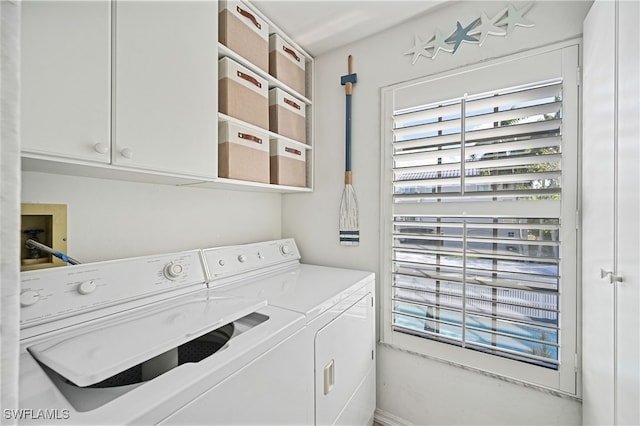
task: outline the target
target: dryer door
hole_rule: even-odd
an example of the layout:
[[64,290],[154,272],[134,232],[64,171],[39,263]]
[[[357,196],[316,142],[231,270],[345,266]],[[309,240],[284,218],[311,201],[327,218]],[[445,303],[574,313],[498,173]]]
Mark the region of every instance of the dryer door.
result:
[[[315,384],[316,406],[316,424],[335,424],[360,386],[375,369],[373,357],[375,340],[374,335],[374,323],[372,301],[372,294],[368,293],[352,305],[324,327],[317,332],[315,340]],[[355,409],[369,419],[368,411],[372,411],[375,407],[362,406]],[[355,403],[368,405],[368,397],[366,402],[359,398],[354,398]],[[349,411],[354,412],[353,407],[349,407]]]

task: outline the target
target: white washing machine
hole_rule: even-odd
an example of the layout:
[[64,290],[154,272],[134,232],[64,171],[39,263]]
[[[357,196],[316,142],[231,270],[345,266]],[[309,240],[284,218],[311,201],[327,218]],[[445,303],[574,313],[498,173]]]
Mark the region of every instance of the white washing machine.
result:
[[[19,410],[10,414],[21,424],[210,424],[309,424],[314,420],[308,404],[311,382],[299,379],[307,374],[307,363],[299,356],[307,350],[303,314],[267,305],[264,298],[251,299],[222,294],[207,287],[202,250],[71,266],[22,273],[21,343],[19,395]],[[260,271],[252,270],[252,277]]]
[[[359,425],[372,424],[376,404],[375,389],[375,280],[373,272],[301,264],[299,251],[293,238],[260,243],[208,249],[204,250],[210,288],[235,296],[264,299],[271,305],[304,315],[305,331],[308,349],[300,354],[308,368],[307,378],[313,383],[313,391],[307,403],[314,414],[313,422],[318,425],[340,424],[345,425]],[[241,276],[235,271],[238,266],[244,272]]]

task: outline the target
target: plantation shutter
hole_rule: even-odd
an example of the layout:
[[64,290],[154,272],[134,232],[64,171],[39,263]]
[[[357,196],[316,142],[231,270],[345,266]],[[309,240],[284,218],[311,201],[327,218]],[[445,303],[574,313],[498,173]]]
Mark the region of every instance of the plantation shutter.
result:
[[556,79],[433,103],[408,106],[393,111],[393,162],[392,324],[393,330],[555,369],[559,363],[560,324],[559,319],[560,295],[562,164],[562,80]]

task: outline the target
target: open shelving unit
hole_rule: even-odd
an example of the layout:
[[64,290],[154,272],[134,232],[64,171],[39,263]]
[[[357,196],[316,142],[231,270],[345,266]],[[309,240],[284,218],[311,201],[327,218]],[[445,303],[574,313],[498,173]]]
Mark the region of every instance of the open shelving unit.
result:
[[[223,184],[240,189],[259,190],[273,191],[286,193],[293,192],[312,192],[314,175],[313,168],[314,163],[313,146],[313,104],[312,100],[314,87],[313,70],[313,58],[283,32],[256,7],[248,1],[241,0],[247,7],[269,25],[269,34],[276,33],[297,50],[305,59],[305,73],[306,97],[273,76],[256,66],[251,62],[222,43],[218,42],[218,59],[227,57],[243,65],[268,82],[269,89],[278,88],[299,100],[305,104],[306,130],[306,143],[299,142],[267,130],[270,139],[279,139],[285,141],[289,144],[293,144],[306,151],[306,187],[294,187],[279,185],[259,183],[218,177],[214,182],[205,182],[201,184],[207,186]],[[218,113],[218,122],[231,122],[258,131],[265,132],[266,130],[222,113]]]

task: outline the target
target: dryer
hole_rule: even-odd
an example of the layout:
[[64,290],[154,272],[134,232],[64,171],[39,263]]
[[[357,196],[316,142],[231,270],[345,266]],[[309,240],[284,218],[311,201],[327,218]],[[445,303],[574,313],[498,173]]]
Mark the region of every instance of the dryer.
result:
[[264,298],[243,298],[221,293],[207,286],[202,251],[192,251],[78,265],[22,273],[21,344],[19,386],[19,409],[10,414],[21,424],[210,424],[308,424],[314,420],[306,396],[311,392],[310,383],[299,379],[307,374],[307,364],[299,355],[307,350],[304,315],[269,305]]
[[375,357],[375,278],[372,272],[304,264],[300,263],[300,253],[293,238],[258,243],[207,249],[204,252],[210,288],[236,297],[266,299],[270,305],[304,315],[307,350],[301,353],[307,369],[307,376],[313,387],[313,391],[308,397],[309,409],[314,413],[313,423],[317,425],[341,424],[346,425],[372,424],[375,408],[375,384],[376,380]]

